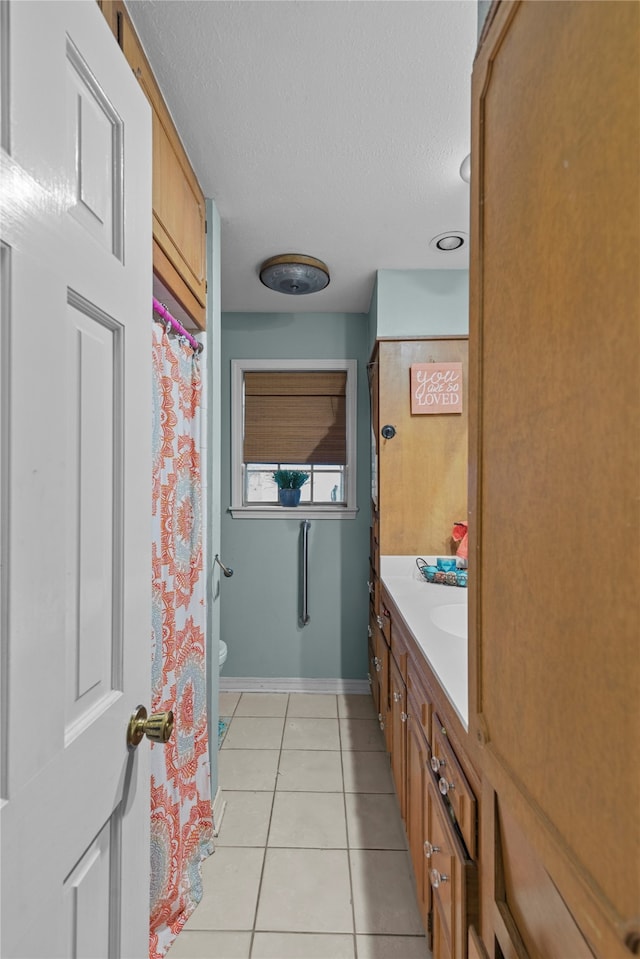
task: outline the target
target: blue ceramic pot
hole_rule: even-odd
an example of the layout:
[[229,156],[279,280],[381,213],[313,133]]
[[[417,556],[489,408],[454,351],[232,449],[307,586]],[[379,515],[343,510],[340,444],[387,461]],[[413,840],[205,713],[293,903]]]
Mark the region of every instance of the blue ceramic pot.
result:
[[287,507],[297,507],[299,503],[301,495],[301,489],[287,489],[283,488],[279,490],[279,500],[281,505]]

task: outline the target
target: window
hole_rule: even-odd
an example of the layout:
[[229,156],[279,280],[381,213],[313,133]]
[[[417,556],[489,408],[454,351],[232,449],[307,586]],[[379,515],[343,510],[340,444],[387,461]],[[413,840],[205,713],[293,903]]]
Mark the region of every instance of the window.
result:
[[[357,510],[355,500],[356,480],[355,457],[356,435],[356,360],[232,360],[232,516],[239,517],[355,518]],[[276,469],[297,469],[309,473],[309,480],[302,486],[300,507],[289,509],[278,504],[278,489],[271,475]]]

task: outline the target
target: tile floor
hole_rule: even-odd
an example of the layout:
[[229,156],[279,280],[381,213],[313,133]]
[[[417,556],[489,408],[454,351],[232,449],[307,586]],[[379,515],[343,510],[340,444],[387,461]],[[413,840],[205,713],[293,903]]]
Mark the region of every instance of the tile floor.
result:
[[215,853],[203,863],[204,897],[167,955],[171,959],[428,959],[429,955],[415,898],[409,856],[383,741],[369,696],[311,694],[221,693],[219,715],[232,718],[219,753],[219,779],[226,804]]

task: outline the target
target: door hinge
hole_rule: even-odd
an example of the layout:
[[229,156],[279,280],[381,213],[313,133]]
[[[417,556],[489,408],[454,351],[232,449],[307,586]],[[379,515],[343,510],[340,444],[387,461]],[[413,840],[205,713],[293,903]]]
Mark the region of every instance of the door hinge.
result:
[[205,280],[205,294],[208,293],[208,282],[209,281]]
[[427,932],[431,934],[433,931],[433,916],[432,911],[429,911],[428,915],[427,916]]
[[206,219],[205,218],[204,225],[204,231],[206,235],[208,232],[208,223]]

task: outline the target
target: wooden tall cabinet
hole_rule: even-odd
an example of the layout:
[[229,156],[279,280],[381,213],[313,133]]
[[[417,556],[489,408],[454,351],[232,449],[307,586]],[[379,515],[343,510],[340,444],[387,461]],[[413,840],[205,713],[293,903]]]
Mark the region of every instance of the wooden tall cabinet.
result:
[[205,199],[127,11],[123,0],[99,0],[99,4],[116,39],[152,107],[153,149],[152,193],[153,219],[153,270],[163,285],[191,318],[198,329],[205,330],[206,286],[206,222]]
[[[393,555],[430,553],[435,554],[450,553],[452,548],[450,535],[454,522],[467,519],[468,363],[468,342],[466,337],[413,339],[382,339],[377,342],[370,365],[372,423],[377,479],[373,493],[373,511],[378,540],[375,545],[380,553]],[[410,402],[410,370],[413,363],[459,362],[463,363],[463,412],[459,414],[412,414]]]
[[640,318],[640,5],[626,2],[504,2],[493,6],[473,71],[470,375],[474,403],[470,434],[470,729],[483,779],[482,939],[492,959],[510,956],[616,959],[640,954],[640,618],[638,581],[640,442],[639,374]]

